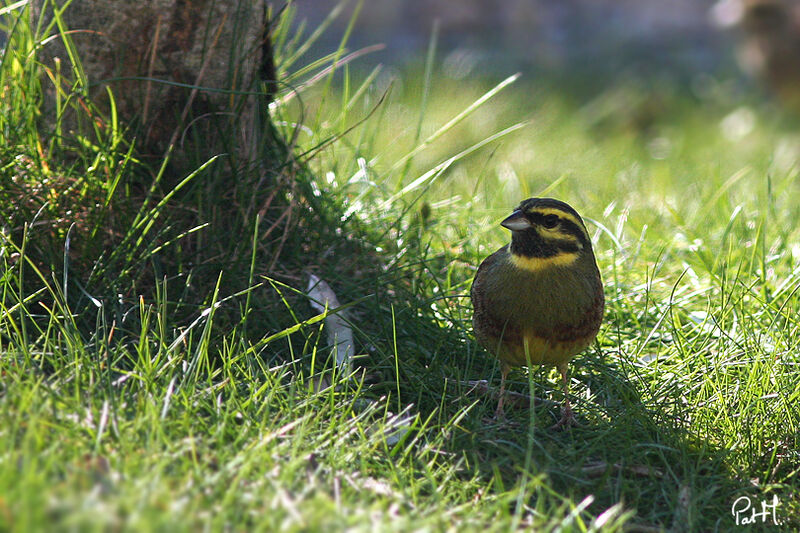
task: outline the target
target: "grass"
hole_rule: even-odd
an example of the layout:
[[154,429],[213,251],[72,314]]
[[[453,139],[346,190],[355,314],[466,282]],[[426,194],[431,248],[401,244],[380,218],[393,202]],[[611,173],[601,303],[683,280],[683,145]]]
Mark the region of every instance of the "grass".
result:
[[[0,530],[365,530],[728,531],[735,525],[731,507],[741,495],[758,504],[777,496],[779,530],[800,526],[798,499],[798,311],[800,215],[796,204],[800,142],[770,106],[709,77],[696,93],[680,86],[653,91],[642,81],[623,79],[589,99],[574,97],[555,82],[446,77],[432,48],[425,65],[392,77],[380,68],[362,73],[342,63],[296,95],[285,88],[272,116],[299,162],[283,175],[296,181],[294,220],[274,269],[261,239],[274,222],[242,224],[237,239],[214,241],[216,258],[229,251],[237,266],[195,261],[206,228],[174,214],[198,198],[194,184],[214,176],[215,161],[170,179],[186,188],[143,197],[130,187],[154,175],[136,160],[120,128],[95,129],[97,137],[49,142],[52,127],[35,121],[41,66],[23,59],[40,37],[18,26],[0,67],[3,207],[0,343]],[[477,263],[508,238],[498,223],[522,198],[545,193],[569,201],[588,219],[606,289],[607,313],[598,341],[571,364],[571,394],[581,425],[567,432],[550,432],[561,396],[554,370],[537,368],[512,372],[510,389],[543,400],[509,411],[510,425],[491,420],[495,399],[470,391],[469,379],[500,380],[497,365],[472,338],[467,292]],[[310,270],[332,285],[356,336],[355,375],[337,376],[323,318],[302,296]],[[279,71],[297,87],[346,55],[343,48],[302,68],[304,44],[284,23],[276,32]],[[110,212],[96,206],[100,197],[117,210],[125,252],[111,258],[103,253]]]

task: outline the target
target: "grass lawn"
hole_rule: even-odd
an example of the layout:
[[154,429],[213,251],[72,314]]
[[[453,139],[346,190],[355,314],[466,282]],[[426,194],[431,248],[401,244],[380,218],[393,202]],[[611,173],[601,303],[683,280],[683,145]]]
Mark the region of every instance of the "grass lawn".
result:
[[[213,223],[184,225],[193,202],[225,178],[219,158],[172,179],[138,161],[125,131],[110,120],[89,135],[53,136],[54,127],[38,119],[41,67],[26,58],[35,39],[22,33],[10,41],[0,68],[0,398],[0,530],[471,531],[729,531],[764,503],[777,502],[774,515],[757,516],[753,531],[800,529],[800,322],[800,135],[780,110],[719,77],[701,76],[692,87],[627,78],[583,98],[554,80],[448,75],[434,53],[419,67],[357,71],[344,65],[294,97],[286,88],[271,115],[297,166],[275,171],[295,185],[281,196],[292,208],[291,223],[253,220],[215,245],[214,259],[197,266],[194,259]],[[469,288],[478,263],[510,238],[499,223],[523,198],[544,195],[566,200],[586,218],[605,285],[607,312],[597,342],[570,364],[570,393],[580,426],[561,432],[550,431],[563,397],[553,368],[515,369],[508,385],[521,398],[506,424],[491,419],[497,398],[471,389],[470,381],[486,379],[492,392],[499,384],[499,367],[471,336]],[[329,282],[355,335],[354,375],[342,375],[332,361],[327,318],[304,297],[310,272]],[[287,79],[296,86],[330,64],[332,57],[304,69],[291,61],[299,46],[285,24],[277,33],[277,60]],[[260,238],[274,227],[287,228],[285,237],[267,249]],[[227,264],[218,259],[226,250],[239,259]],[[138,186],[155,175],[158,188]]]

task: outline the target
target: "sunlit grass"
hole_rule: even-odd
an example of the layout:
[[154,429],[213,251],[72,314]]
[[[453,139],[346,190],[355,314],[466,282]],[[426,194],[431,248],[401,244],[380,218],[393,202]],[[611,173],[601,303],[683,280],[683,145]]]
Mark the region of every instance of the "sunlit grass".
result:
[[[596,346],[573,364],[573,391],[588,422],[565,439],[536,431],[534,470],[545,472],[560,494],[569,494],[575,505],[592,495],[595,517],[621,499],[638,512],[628,524],[658,524],[662,527],[719,528],[730,519],[730,505],[742,493],[766,500],[779,493],[786,521],[798,519],[791,495],[797,490],[798,456],[793,451],[799,419],[791,406],[800,393],[797,385],[798,241],[797,175],[800,140],[773,109],[757,101],[736,102],[720,82],[702,96],[677,86],[674,94],[649,103],[647,94],[634,94],[631,105],[607,106],[608,101],[631,96],[631,87],[611,87],[592,101],[577,104],[554,87],[523,79],[496,94],[491,81],[420,77],[418,70],[365,96],[362,111],[326,105],[317,114],[325,117],[302,138],[311,145],[330,134],[328,128],[352,124],[345,138],[311,162],[323,180],[321,191],[344,198],[353,214],[393,239],[389,247],[413,278],[417,262],[425,261],[432,306],[444,325],[469,333],[466,293],[477,263],[509,238],[497,223],[523,198],[536,195],[556,196],[571,203],[588,218],[606,287],[608,312]],[[523,484],[526,476],[517,471],[531,452],[530,428],[487,427],[474,420],[474,456],[511,468],[507,475]],[[442,354],[441,382],[497,377],[466,350]],[[539,371],[533,379],[553,394],[554,375]],[[491,94],[491,98],[457,124],[448,126],[462,111]],[[488,139],[487,146],[462,158],[457,155]],[[593,479],[593,465],[600,465],[605,484]],[[347,81],[336,98],[348,101]],[[420,140],[430,136],[435,140],[419,149]],[[305,101],[313,110],[316,100],[312,93]],[[383,111],[370,107],[383,97]],[[481,421],[492,407],[480,406]],[[425,101],[425,116],[414,115]]]
[[[47,234],[33,212],[28,225],[3,227],[0,244],[0,529],[21,531],[55,529],[367,530],[726,531],[732,527],[731,504],[742,494],[758,502],[779,497],[778,517],[788,529],[798,525],[798,323],[800,275],[800,214],[796,200],[800,138],[757,99],[738,103],[726,83],[703,77],[703,91],[664,86],[657,95],[629,78],[585,101],[552,81],[531,79],[531,75],[450,78],[433,50],[424,65],[401,72],[379,67],[360,74],[349,62],[332,69],[334,60],[348,57],[343,47],[319,61],[305,58],[306,43],[284,22],[275,32],[279,63],[289,81],[271,109],[274,122],[308,169],[288,176],[307,188],[293,198],[311,216],[295,231],[312,233],[311,223],[336,225],[319,241],[285,250],[279,276],[269,276],[257,261],[263,227],[255,223],[252,235],[230,235],[230,247],[243,257],[245,288],[230,288],[231,272],[221,267],[198,300],[176,293],[168,275],[115,298],[93,298],[84,283],[157,263],[164,250],[178,248],[194,226],[155,240],[177,188],[127,211],[130,247],[101,255],[89,272],[75,271],[68,223]],[[561,393],[552,369],[515,370],[510,389],[542,400],[509,410],[509,425],[492,420],[494,397],[474,391],[470,381],[487,379],[492,389],[499,377],[495,362],[473,341],[467,295],[477,264],[509,238],[498,222],[524,197],[545,194],[566,200],[587,218],[606,288],[607,314],[597,342],[571,364],[571,393],[581,425],[566,432],[550,432]],[[38,69],[6,53],[0,74],[5,92],[1,122],[2,183],[42,183],[56,175],[90,193],[134,181],[135,162],[114,126],[108,139],[81,143],[68,163],[56,145],[48,153],[24,92]],[[357,339],[354,376],[337,374],[325,336],[325,318],[304,301],[307,270],[324,277],[336,291]],[[187,187],[206,176],[203,166],[174,181]],[[189,258],[178,255],[187,286],[196,283]],[[4,195],[4,226],[13,219],[14,195]],[[113,174],[97,173],[100,160],[122,162]],[[97,199],[88,193],[78,200],[92,207]]]

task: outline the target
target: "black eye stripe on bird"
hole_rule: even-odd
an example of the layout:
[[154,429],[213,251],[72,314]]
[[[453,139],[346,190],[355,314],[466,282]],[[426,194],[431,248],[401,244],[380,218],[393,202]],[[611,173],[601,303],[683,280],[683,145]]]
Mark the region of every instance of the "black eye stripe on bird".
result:
[[571,239],[540,239],[532,240],[530,239],[516,242],[511,250],[513,255],[531,258],[549,259],[564,254],[574,254],[583,249],[583,244],[570,235]]
[[582,249],[587,239],[583,231],[570,223],[562,223],[562,225],[552,229],[540,226],[535,226],[536,230],[545,241],[552,243],[559,248],[578,249]]
[[553,215],[557,216],[559,220],[559,225],[561,229],[566,230],[566,232],[561,231],[557,233],[562,235],[569,234],[576,236],[581,243],[583,243],[589,240],[589,236],[581,219],[571,213],[562,210],[550,208],[549,209],[533,208],[525,213],[532,219],[530,220],[538,225],[545,226],[546,217]]

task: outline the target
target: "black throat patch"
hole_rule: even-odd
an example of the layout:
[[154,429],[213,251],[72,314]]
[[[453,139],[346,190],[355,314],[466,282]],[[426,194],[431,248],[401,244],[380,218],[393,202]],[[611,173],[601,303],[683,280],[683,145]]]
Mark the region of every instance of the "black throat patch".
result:
[[552,239],[544,239],[534,227],[523,231],[516,231],[512,233],[512,240],[510,249],[512,254],[526,257],[547,258],[556,256],[565,253],[578,253],[581,249],[579,244],[572,240]]

